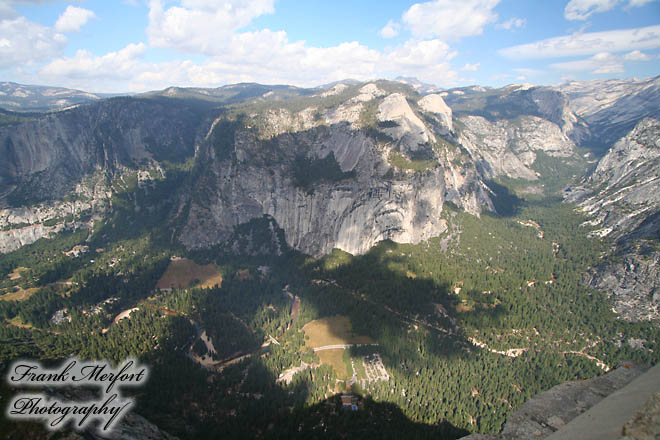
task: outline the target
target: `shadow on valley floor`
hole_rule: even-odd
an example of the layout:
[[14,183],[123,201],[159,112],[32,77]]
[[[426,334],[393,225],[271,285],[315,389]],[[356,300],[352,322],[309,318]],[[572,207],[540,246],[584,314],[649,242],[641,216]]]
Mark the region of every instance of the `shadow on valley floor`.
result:
[[[238,365],[226,370],[211,381],[199,374],[197,380],[183,384],[178,376],[172,372],[182,370],[175,364],[171,364],[165,369],[152,370],[152,383],[171,383],[171,387],[148,387],[142,395],[148,395],[148,402],[142,400],[137,411],[164,430],[181,438],[202,439],[233,438],[302,439],[319,438],[354,439],[399,439],[404,438],[427,439],[456,439],[470,433],[466,430],[458,428],[445,421],[437,424],[424,424],[411,421],[396,404],[385,402],[377,402],[368,397],[360,397],[356,403],[358,411],[343,409],[340,395],[335,395],[310,406],[305,405],[310,377],[299,378],[293,386],[286,387],[275,384],[276,376],[259,361],[250,364]],[[240,391],[227,394],[226,387],[241,381],[241,377],[244,381]],[[181,411],[174,413],[172,406],[173,401]]]
[[492,180],[485,181],[485,183],[491,191],[491,198],[496,211],[497,215],[503,217],[513,217],[520,213],[524,201],[518,197],[507,187]]
[[[108,282],[99,274],[89,279],[98,281],[79,293],[81,304],[98,302],[103,297],[123,292],[122,308],[141,307],[140,311],[102,335],[91,330],[75,349],[102,358],[119,358],[135,353],[144,353],[140,358],[152,368],[147,385],[134,391],[137,402],[136,412],[166,431],[183,439],[272,437],[277,438],[408,438],[455,439],[467,432],[454,427],[445,416],[416,403],[414,409],[402,402],[365,398],[363,407],[353,414],[338,410],[336,393],[340,392],[327,366],[298,373],[289,386],[276,382],[281,371],[300,364],[300,352],[291,351],[288,358],[275,346],[263,351],[260,345],[267,335],[245,335],[246,347],[255,351],[252,357],[226,367],[220,374],[208,371],[191,361],[186,354],[194,331],[189,321],[204,316],[210,324],[218,316],[236,315],[249,323],[271,306],[277,310],[284,310],[292,304],[286,291],[300,299],[299,309],[287,332],[303,340],[302,326],[311,320],[339,315],[349,317],[354,334],[373,338],[385,367],[392,377],[391,382],[381,382],[376,386],[396,388],[395,397],[407,393],[421,402],[446,398],[450,409],[458,397],[431,380],[422,388],[414,388],[421,368],[429,369],[428,359],[466,359],[478,352],[451,321],[456,305],[449,293],[451,287],[412,273],[401,250],[393,242],[382,242],[365,255],[353,257],[338,251],[318,261],[289,250],[283,257],[221,255],[220,248],[182,254],[203,264],[213,261],[225,267],[226,275],[220,288],[182,292],[178,305],[187,313],[178,312],[176,317],[162,311],[163,304],[143,305],[165,267],[154,268]],[[53,354],[71,353],[71,348],[55,334],[46,333],[48,346],[59,347]],[[215,344],[228,343],[239,333],[222,331],[219,326],[213,338]],[[478,309],[466,312],[477,318],[496,315],[497,311]],[[259,267],[270,267],[267,276],[259,276]],[[256,222],[255,227],[268,228],[270,222]],[[176,297],[175,292],[165,292],[161,298]],[[367,396],[373,392],[368,390],[357,390]],[[246,267],[251,276],[243,277]],[[15,438],[40,438],[19,435]],[[150,339],[158,333],[157,343]],[[71,306],[79,303],[70,298]],[[143,259],[139,252],[134,258]]]
[[359,409],[355,411],[343,409],[340,396],[336,395],[317,404],[292,413],[276,421],[272,430],[265,433],[264,438],[281,439],[285,438],[296,439],[380,439],[453,439],[468,435],[468,431],[455,427],[447,422],[431,425],[412,422],[396,404],[377,402],[368,397],[358,399],[357,405]]
[[[276,359],[282,356],[280,346],[271,345],[269,349],[256,352],[252,357],[227,367],[220,374],[207,372],[179,354],[161,352],[149,361],[154,365],[148,386],[140,392],[138,412],[165,430],[182,438],[423,438],[454,439],[469,434],[423,408],[415,413],[419,420],[438,420],[431,424],[418,423],[410,419],[397,403],[366,397],[357,412],[347,412],[341,409],[337,393],[352,388],[347,384],[338,386],[328,365],[299,372],[288,386],[277,382],[279,371],[300,364],[300,357]],[[339,251],[318,261],[292,251],[282,258],[260,257],[243,257],[231,267],[270,267],[269,277],[241,280],[238,271],[224,280],[222,288],[208,290],[208,295],[229,295],[223,307],[237,307],[242,295],[259,295],[279,309],[286,290],[301,299],[296,317],[287,333],[303,339],[302,325],[316,319],[341,315],[349,318],[354,335],[371,337],[392,380],[376,385],[388,388],[396,383],[399,395],[403,383],[418,376],[419,368],[430,358],[448,359],[474,355],[474,348],[453,324],[451,318],[455,305],[448,294],[450,285],[440,285],[402,270],[403,261],[393,242],[382,242],[365,255],[353,257]],[[229,263],[228,259],[210,250],[195,254],[199,262]],[[421,399],[453,399],[444,389],[439,395],[436,391],[411,390]],[[498,313],[491,310],[475,310],[467,313],[492,317]],[[352,387],[353,391],[366,396],[371,394],[370,390]],[[334,333],[330,327],[328,337],[345,337],[345,332]],[[358,359],[362,352],[353,348],[348,351]],[[272,370],[279,361],[281,370]],[[310,401],[321,402],[309,406]]]

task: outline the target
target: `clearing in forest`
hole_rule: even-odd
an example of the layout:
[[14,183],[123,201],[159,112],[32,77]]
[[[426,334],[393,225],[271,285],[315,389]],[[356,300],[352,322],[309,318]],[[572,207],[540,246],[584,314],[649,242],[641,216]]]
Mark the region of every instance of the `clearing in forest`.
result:
[[27,324],[23,323],[20,317],[17,316],[13,318],[6,321],[11,325],[17,327],[29,329],[33,328],[31,324]]
[[348,367],[344,359],[344,349],[332,349],[330,350],[326,350],[316,353],[320,360],[322,364],[328,365],[332,367],[335,371],[338,379],[343,380],[349,380],[351,377],[353,372],[348,370]]
[[25,289],[19,288],[19,290],[1,295],[0,296],[0,300],[11,301],[22,301],[26,300],[40,289],[38,288],[33,288]]
[[21,267],[16,267],[9,275],[8,273],[8,278],[12,281],[19,280],[22,276],[21,272],[29,270],[27,269],[29,268]]
[[352,327],[350,320],[345,316],[338,315],[311,321],[302,328],[308,338],[306,342],[306,347],[314,348],[332,345],[367,344],[374,344],[375,342],[372,338],[354,333]]
[[169,266],[155,287],[159,289],[196,287],[203,288],[213,287],[216,285],[221,286],[222,282],[221,268],[214,264],[199,265],[192,261],[187,259],[178,259],[170,262]]
[[[374,340],[367,336],[356,334],[353,330],[349,317],[338,315],[332,317],[328,317],[312,321],[308,323],[303,327],[306,337],[306,347],[313,348],[341,345],[374,344]],[[315,352],[322,364],[330,365],[336,372],[338,379],[347,381],[351,379],[353,375],[353,369],[351,365],[350,358],[344,348],[332,348]]]

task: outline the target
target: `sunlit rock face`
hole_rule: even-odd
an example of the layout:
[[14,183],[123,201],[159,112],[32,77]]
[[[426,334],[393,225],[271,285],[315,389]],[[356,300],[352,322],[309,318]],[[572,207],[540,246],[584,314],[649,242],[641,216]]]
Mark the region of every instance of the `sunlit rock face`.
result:
[[589,126],[590,134],[584,137],[585,141],[592,145],[600,145],[609,147],[635,127],[638,122],[646,117],[660,119],[660,77],[646,79],[610,80],[599,80],[580,82],[574,81],[563,84],[558,88],[569,97],[571,110]]
[[[427,147],[436,135],[417,116],[402,93],[386,94],[374,84],[368,84],[358,89],[357,94],[334,106],[317,112],[316,124],[305,124],[309,109],[298,112],[283,111],[265,114],[260,120],[268,136],[265,140],[246,128],[240,128],[231,141],[232,157],[219,157],[212,144],[208,143],[199,149],[198,156],[209,164],[208,175],[213,182],[214,191],[202,203],[192,202],[187,222],[180,235],[181,241],[188,247],[203,247],[226,240],[235,226],[258,216],[269,215],[283,229],[288,245],[312,255],[322,255],[336,248],[355,254],[365,253],[377,242],[388,239],[403,243],[417,243],[442,233],[448,227],[441,217],[444,201],[450,201],[474,214],[493,209],[486,188],[474,166],[469,169],[451,164],[445,155],[433,154],[430,167],[422,172],[395,169],[387,159],[394,148],[405,153]],[[345,177],[337,180],[317,180],[311,188],[301,188],[296,182],[293,167],[300,156],[311,161],[333,159]],[[363,109],[367,104],[376,107],[376,122],[388,121],[392,124],[377,124],[374,128],[385,136],[375,137],[359,123]],[[264,150],[265,142],[274,147],[267,154]]]
[[559,126],[545,119],[534,116],[521,116],[512,121],[504,119],[492,122],[481,116],[465,116],[458,119],[468,129],[461,132],[459,139],[460,143],[468,150],[473,158],[477,160],[485,176],[491,178],[503,176],[517,179],[536,180],[537,176],[531,168],[537,157],[538,152],[542,152],[550,156],[567,158],[575,155],[575,145],[562,131]]
[[437,117],[441,127],[445,129],[447,134],[448,133],[453,131],[452,111],[439,94],[430,94],[425,96],[418,101],[419,106],[425,111],[431,113]]
[[581,184],[567,190],[567,200],[579,203],[581,208],[589,217],[589,224],[597,226],[596,235],[612,239],[615,244],[608,258],[590,274],[590,284],[614,296],[614,310],[627,320],[657,319],[660,315],[660,251],[657,244],[660,232],[660,121],[646,117],[633,130],[618,141],[600,161],[592,173],[585,178]]

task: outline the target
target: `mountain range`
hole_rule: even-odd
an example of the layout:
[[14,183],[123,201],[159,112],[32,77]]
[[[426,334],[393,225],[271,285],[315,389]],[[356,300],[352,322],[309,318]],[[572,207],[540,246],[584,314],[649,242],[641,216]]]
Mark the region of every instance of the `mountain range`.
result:
[[[85,320],[93,303],[119,297],[118,307],[142,309],[153,299],[159,310],[212,326],[236,318],[230,333],[240,335],[228,344],[227,357],[257,353],[239,342],[263,335],[265,347],[281,337],[294,338],[287,330],[325,316],[349,313],[319,294],[291,293],[284,285],[293,284],[303,292],[317,290],[384,311],[372,314],[376,323],[389,313],[402,323],[401,338],[451,338],[451,350],[477,350],[507,361],[537,353],[529,365],[547,365],[543,347],[564,347],[556,356],[576,355],[587,360],[568,361],[567,373],[589,361],[599,368],[639,347],[640,360],[653,360],[660,301],[660,77],[639,80],[610,80],[566,83],[559,86],[511,85],[503,88],[465,87],[443,90],[410,78],[364,82],[346,80],[315,88],[245,83],[209,89],[176,87],[129,96],[108,96],[64,89],[3,83],[0,88],[0,213],[0,259],[5,297],[34,289],[26,301],[0,301],[7,328],[5,337],[32,340],[28,328],[55,329],[59,323],[46,322],[55,309],[72,311],[95,334],[112,327],[110,317],[93,325]],[[200,264],[224,265],[228,288],[267,279],[271,265],[296,266],[296,273],[283,268],[258,295],[278,290],[277,299],[261,295],[250,313],[231,308],[249,299],[199,299],[194,289],[175,300],[159,296],[156,281],[181,255]],[[443,415],[458,428],[487,432],[502,425],[500,418],[475,418],[458,412]],[[571,322],[574,310],[594,310],[567,327],[584,346],[574,348],[558,323],[533,325],[533,320]],[[398,349],[384,355],[386,367],[410,375]],[[267,310],[286,310],[284,324],[271,328]],[[593,342],[601,326],[625,336]],[[297,309],[286,304],[302,297],[302,320],[295,324]],[[303,371],[320,367],[316,361],[294,359]],[[180,321],[176,333],[185,342],[192,328]],[[498,398],[495,394],[477,408],[485,415]],[[248,380],[247,398],[266,389]],[[107,283],[114,287],[96,294],[85,288]],[[417,376],[429,378],[432,367],[418,367]],[[360,273],[374,278],[372,286],[361,284]],[[316,407],[304,416],[314,418],[326,410]],[[396,391],[411,403],[410,388]],[[538,286],[548,295],[542,300],[532,289]],[[223,332],[210,329],[216,345]],[[437,420],[425,412],[416,420]],[[145,415],[158,413],[145,403]],[[498,330],[485,333],[482,322]],[[277,374],[291,366],[282,361]],[[138,288],[131,294],[121,283]],[[544,385],[556,385],[557,375]],[[388,390],[371,390],[379,397]]]
[[[646,180],[633,202],[646,208],[636,216],[639,225],[648,219],[644,236],[656,234],[658,201],[651,195],[656,193],[658,169],[651,161],[640,168],[639,161],[652,160],[656,136],[652,134],[634,158],[613,145],[645,118],[660,118],[660,77],[648,80],[575,82],[556,87],[509,86],[500,89],[466,87],[422,95],[406,82],[338,83],[319,89],[241,84],[209,89],[173,87],[132,97],[104,99],[97,95],[69,90],[4,84],[3,96],[12,96],[17,108],[58,107],[64,102],[44,99],[55,96],[84,105],[43,115],[5,113],[6,122],[0,129],[2,156],[8,158],[0,170],[0,201],[4,206],[0,250],[10,251],[62,228],[62,224],[43,226],[66,213],[108,215],[108,197],[114,189],[108,180],[132,172],[140,185],[150,185],[154,179],[168,179],[162,163],[193,163],[184,188],[179,188],[164,221],[172,223],[172,236],[190,249],[225,243],[236,227],[266,214],[282,228],[288,245],[317,257],[337,248],[355,254],[364,253],[378,241],[389,239],[403,243],[418,243],[448,229],[439,214],[447,201],[474,215],[497,211],[493,181],[513,178],[524,192],[548,193],[545,182],[558,172],[581,167],[585,157],[594,158],[607,152],[596,167],[597,171],[609,163],[608,178],[599,172],[584,181],[593,192],[608,181],[610,175],[626,174],[626,182]],[[587,207],[590,214],[611,218],[600,210],[613,202],[603,193]],[[656,271],[647,269],[640,282],[650,287],[657,303]],[[610,159],[616,150],[624,162]],[[538,171],[546,162],[550,168]]]

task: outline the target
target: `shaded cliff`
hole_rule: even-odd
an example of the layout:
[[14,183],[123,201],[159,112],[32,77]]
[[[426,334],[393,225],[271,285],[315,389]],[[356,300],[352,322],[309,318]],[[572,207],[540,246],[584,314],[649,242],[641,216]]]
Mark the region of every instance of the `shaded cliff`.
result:
[[22,123],[10,124],[0,127],[0,154],[5,160],[0,170],[0,203],[18,206],[49,200],[58,200],[73,190],[83,177],[100,170],[112,173],[122,166],[135,168],[152,160],[159,161],[167,160],[179,161],[193,155],[195,142],[200,126],[206,122],[205,115],[208,108],[198,104],[177,101],[175,105],[165,99],[115,98],[65,111],[47,114]]

